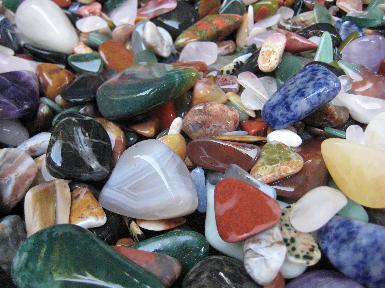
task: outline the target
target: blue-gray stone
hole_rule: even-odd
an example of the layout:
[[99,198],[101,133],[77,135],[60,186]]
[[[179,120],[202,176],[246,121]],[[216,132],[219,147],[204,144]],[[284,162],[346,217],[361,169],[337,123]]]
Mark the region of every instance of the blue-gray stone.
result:
[[199,167],[197,167],[191,171],[191,177],[196,188],[198,195],[198,206],[197,210],[201,213],[205,213],[206,212],[207,204],[207,193],[205,176],[203,168]]
[[219,172],[216,172],[210,171],[207,173],[207,177],[210,184],[215,185],[221,180],[224,178],[224,174]]
[[10,20],[3,16],[0,16],[0,45],[7,47],[11,49],[16,52],[19,50],[20,46],[18,38],[13,25],[10,21]]
[[306,66],[294,76],[284,83],[284,84],[265,104],[262,111],[262,116],[269,126],[275,129],[280,129],[285,128],[294,123],[301,120],[333,99],[339,92],[341,88],[340,82],[336,75],[329,69],[322,65],[313,63]]
[[323,253],[338,270],[350,278],[364,285],[369,288],[385,288],[385,228],[381,226],[373,224],[369,224],[359,221],[339,216],[335,216],[323,227],[318,232],[318,242]]

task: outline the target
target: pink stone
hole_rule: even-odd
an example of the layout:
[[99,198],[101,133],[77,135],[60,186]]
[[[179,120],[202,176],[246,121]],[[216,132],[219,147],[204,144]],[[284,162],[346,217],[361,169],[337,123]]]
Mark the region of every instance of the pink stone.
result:
[[76,13],[80,16],[84,17],[89,16],[99,16],[101,13],[102,6],[99,2],[95,2],[90,4],[83,6],[82,5]]
[[336,2],[336,6],[342,10],[348,13],[348,12],[357,11],[362,11],[363,7],[363,5],[362,0],[337,0]]
[[177,7],[177,1],[175,0],[151,0],[144,4],[138,11],[138,17],[145,17],[150,19],[160,15],[164,14],[173,10]]

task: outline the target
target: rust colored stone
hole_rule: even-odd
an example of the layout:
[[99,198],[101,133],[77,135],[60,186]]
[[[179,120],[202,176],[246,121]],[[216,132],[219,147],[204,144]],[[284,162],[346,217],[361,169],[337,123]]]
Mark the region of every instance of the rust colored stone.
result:
[[118,240],[116,244],[116,246],[129,246],[135,243],[135,241],[131,238],[122,238]]
[[255,119],[251,119],[242,121],[241,124],[242,129],[248,132],[249,135],[260,136],[266,136],[267,134],[267,130],[268,126],[266,122],[261,118],[257,118]]
[[58,6],[62,8],[66,8],[70,6],[72,2],[71,0],[53,0],[53,2],[55,2]]
[[170,101],[166,103],[159,106],[152,111],[151,114],[155,117],[159,119],[159,128],[162,130],[168,129],[170,126],[172,122],[176,117],[176,109],[174,101]]
[[219,0],[200,0],[199,3],[198,10],[198,14],[200,18],[202,18],[208,15],[217,14],[218,14],[220,6],[221,6],[221,1]]
[[143,122],[136,124],[135,124],[128,126],[128,128],[139,134],[148,138],[152,138],[153,137],[158,133],[159,129],[159,122],[158,118],[153,117]]
[[127,49],[122,43],[114,40],[108,40],[104,42],[99,46],[99,52],[106,66],[110,69],[117,70],[115,71],[120,72],[131,66],[134,62],[134,55],[132,51]]
[[344,124],[348,121],[349,117],[349,111],[344,107],[335,106],[329,103],[308,116],[303,120],[307,125],[318,127],[335,127],[340,126]]

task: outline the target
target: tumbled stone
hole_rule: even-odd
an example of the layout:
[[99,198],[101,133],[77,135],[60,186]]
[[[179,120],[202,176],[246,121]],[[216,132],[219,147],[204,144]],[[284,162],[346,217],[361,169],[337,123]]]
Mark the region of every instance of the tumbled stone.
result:
[[198,8],[198,13],[200,18],[202,18],[208,15],[217,14],[219,14],[219,9],[221,5],[221,1],[219,0],[201,0],[203,1],[199,1]]
[[97,53],[86,53],[82,54],[73,54],[69,56],[67,60],[70,67],[75,71],[79,73],[100,73],[103,69],[103,62],[101,56]]
[[146,1],[148,2],[143,5],[142,5],[140,9],[138,9],[138,16],[141,17],[145,17],[150,19],[160,15],[164,14],[173,10],[177,7],[177,1],[175,0],[152,0],[150,1]]
[[194,41],[196,42],[191,42],[186,45],[181,52],[179,57],[179,61],[186,62],[197,61],[201,61],[208,65],[212,65],[217,61],[218,53],[218,47],[216,43],[207,41]]
[[268,126],[266,122],[261,118],[255,118],[257,119],[252,119],[246,120],[241,122],[241,126],[243,130],[247,131],[249,135],[260,136],[266,136]]
[[134,61],[134,55],[132,51],[127,49],[122,43],[114,40],[109,40],[102,43],[99,47],[99,52],[107,68],[112,69],[118,72],[120,72],[124,70],[132,65]]
[[278,8],[278,1],[274,0],[263,0],[253,4],[252,6],[254,11],[254,22],[258,22],[260,20],[273,15],[275,14]]
[[250,172],[252,176],[263,182],[268,183],[293,175],[300,171],[302,169],[304,162],[302,157],[289,147],[281,143],[276,142],[274,143],[268,143],[264,145],[261,151],[261,156],[256,163]]
[[237,46],[236,45],[234,41],[230,40],[226,40],[218,43],[218,55],[223,56],[227,55],[232,54],[235,52]]
[[[125,24],[134,24],[138,9],[138,0],[133,0],[129,1],[108,1],[104,6],[105,9],[108,14],[109,17],[115,26],[119,26]],[[108,5],[106,5],[110,3],[112,4]],[[108,8],[106,7],[109,6]]]
[[183,160],[186,158],[187,152],[187,146],[185,138],[180,134],[179,133],[177,134],[171,134],[160,137],[161,138],[157,139],[165,144],[172,150]]
[[218,87],[213,78],[202,78],[195,83],[193,92],[192,105],[196,105],[201,103],[212,102],[219,103],[223,103],[227,102],[227,98],[223,90],[219,87]]
[[182,225],[186,222],[186,218],[182,217],[178,217],[176,218],[167,219],[161,220],[149,220],[137,219],[136,222],[138,226],[144,229],[154,231],[163,231],[172,229]]
[[41,184],[46,183],[57,179],[51,175],[48,171],[46,165],[46,154],[44,154],[34,159],[34,160],[38,170],[35,178],[31,185],[32,187]]
[[0,120],[0,143],[13,147],[17,146],[21,144],[29,139],[29,134],[26,128],[21,124],[19,120],[15,119],[2,119],[4,120]]
[[[354,220],[358,220],[367,223],[369,222],[369,218],[368,213],[362,206],[353,201],[349,199],[348,198],[348,202],[338,213],[338,215],[341,216],[349,218]],[[375,224],[379,224],[372,221],[371,222],[371,223]],[[383,209],[379,209],[377,210],[381,210]]]
[[256,161],[260,154],[260,150],[258,146],[250,144],[246,144],[208,139],[198,139],[190,142],[187,147],[187,154],[190,160],[195,164],[204,168],[220,172],[225,172],[226,168],[231,164],[236,164],[248,171],[250,170]]
[[279,129],[281,130],[276,130],[268,134],[266,139],[268,143],[279,142],[284,144],[290,147],[298,147],[302,144],[302,140],[300,136],[296,133],[290,130],[286,129]]
[[93,118],[76,113],[66,116],[54,126],[51,137],[47,153],[47,166],[48,170],[54,177],[66,179],[85,181],[98,181],[102,180],[108,176],[110,171],[111,154],[112,154],[109,136],[102,126],[96,121]]
[[94,74],[82,74],[77,77],[67,86],[62,90],[60,94],[65,100],[75,104],[83,103],[92,101],[96,96],[96,92],[99,86],[103,83],[103,79],[99,76]]
[[280,271],[285,279],[292,279],[297,277],[304,273],[306,271],[307,267],[305,264],[294,262],[290,260],[287,255],[289,254],[287,253],[285,260],[280,270]]
[[229,242],[238,242],[274,226],[279,221],[280,213],[280,208],[276,201],[265,194],[258,189],[238,179],[224,179],[217,183],[215,190],[215,215],[219,234],[224,241]]
[[20,45],[19,40],[14,27],[9,19],[4,16],[0,16],[0,45],[7,47],[13,50],[14,51],[18,51],[20,47]]
[[102,5],[98,2],[94,2],[80,7],[76,12],[76,14],[83,17],[92,16],[99,16],[101,12],[102,8]]
[[195,106],[188,112],[183,120],[183,130],[191,139],[195,139],[199,138],[216,136],[224,133],[233,131],[237,128],[239,121],[239,116],[237,112],[229,108],[222,104],[214,103],[203,103]]
[[150,21],[147,21],[144,26],[143,31],[143,38],[144,42],[148,49],[149,49],[158,55],[162,57],[169,57],[172,51],[173,41],[171,36],[168,31],[161,27],[157,27],[155,24]]
[[239,92],[239,85],[237,81],[237,77],[232,75],[220,75],[216,77],[216,84],[226,93],[230,92],[237,93]]
[[108,24],[102,17],[96,16],[88,16],[80,19],[76,21],[76,27],[80,32],[87,33],[99,31],[107,31],[109,32]]
[[62,180],[56,180],[51,182],[32,187],[27,193],[24,202],[24,211],[26,224],[26,228],[28,237],[37,232],[45,228],[58,224],[65,224],[69,223],[69,219],[71,202],[71,196],[69,187],[66,181]]
[[158,132],[159,130],[159,120],[156,118],[149,118],[149,119],[139,123],[128,126],[128,128],[135,132],[136,133],[145,137],[150,138],[154,137]]
[[280,62],[285,48],[286,42],[286,36],[280,33],[273,33],[266,39],[262,45],[258,58],[258,66],[261,71],[266,72],[271,72],[275,70],[278,66]]
[[116,41],[120,42],[125,45],[130,38],[134,30],[134,26],[130,24],[122,24],[124,25],[117,26],[112,32],[112,39]]
[[0,212],[7,212],[13,208],[24,196],[34,179],[37,173],[37,166],[31,157],[26,153],[20,150],[13,148],[5,148],[0,150]]
[[293,32],[282,30],[286,36],[286,40],[285,51],[292,53],[297,53],[317,49],[318,45],[304,37]]
[[42,132],[37,134],[23,142],[18,145],[17,149],[24,151],[30,155],[33,156],[39,156],[46,153],[51,135],[51,133],[47,132]]
[[349,111],[345,107],[335,106],[329,103],[328,103],[302,120],[307,124],[316,127],[336,127],[344,125],[348,121],[349,117]]
[[[331,35],[334,47],[335,46],[339,46],[339,45],[342,41],[340,36],[338,32],[334,26],[329,23],[315,23],[300,30],[296,32],[298,34],[308,39],[312,37],[312,36],[316,36],[321,37],[324,32],[328,32]],[[312,13],[313,15],[313,12],[309,12]]]

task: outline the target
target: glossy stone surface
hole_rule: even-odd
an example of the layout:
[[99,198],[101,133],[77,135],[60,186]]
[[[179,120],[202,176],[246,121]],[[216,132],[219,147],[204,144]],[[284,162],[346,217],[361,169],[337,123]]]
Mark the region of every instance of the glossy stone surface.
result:
[[[362,284],[367,287],[382,287],[385,283],[385,258],[385,249],[384,240],[385,228],[381,226],[373,224],[368,224],[338,216],[336,216],[326,224],[318,233],[318,240],[322,250],[325,255],[336,268],[350,278]],[[339,232],[344,231],[344,233]]]
[[284,144],[290,147],[298,147],[302,144],[302,140],[300,136],[296,133],[290,130],[286,129],[280,129],[269,133],[266,139],[268,143],[279,142]]
[[261,151],[261,156],[256,163],[252,169],[250,173],[253,176],[258,180],[266,183],[270,183],[272,182],[295,174],[301,170],[303,166],[304,162],[302,157],[298,154],[291,148],[281,143],[275,142],[273,143],[268,143],[264,145]]
[[71,53],[73,48],[77,45],[79,40],[76,31],[69,20],[61,9],[56,4],[51,1],[45,0],[26,0],[19,6],[16,12],[16,26],[23,39],[27,42],[37,47],[56,52]]
[[[89,286],[87,287],[106,286],[111,286],[129,288],[136,288],[153,287],[159,288],[164,287],[160,280],[150,273],[124,258],[107,245],[96,238],[93,234],[82,228],[75,225],[58,225],[39,232],[28,239],[21,247],[18,251],[13,261],[12,274],[13,279],[18,287],[25,288],[49,288],[56,288],[65,286],[71,288]],[[94,263],[105,263],[107,269],[102,268]]]
[[141,17],[145,17],[150,19],[156,17],[156,16],[164,14],[173,10],[177,7],[177,1],[175,0],[151,0],[144,4],[138,11],[138,16]]
[[181,272],[182,267],[178,260],[172,257],[162,254],[143,251],[138,250],[122,246],[112,246],[116,251],[124,256],[145,270],[153,274],[162,281],[165,287],[170,287],[178,278]]
[[139,66],[130,68],[115,76],[106,82],[98,89],[97,96],[98,107],[103,116],[110,119],[119,119],[134,116],[150,110],[162,104],[183,94],[192,87],[196,80],[198,75],[196,70],[188,68],[175,68],[171,66],[163,64],[151,64],[153,65]]
[[21,124],[19,120],[15,119],[2,119],[4,120],[0,120],[0,143],[13,147],[17,146],[28,140],[29,136],[29,134],[26,128]]
[[226,168],[231,164],[236,164],[248,171],[250,170],[256,161],[260,153],[260,150],[258,146],[250,144],[246,144],[207,139],[198,139],[190,142],[187,147],[187,155],[193,163],[204,168],[220,172],[225,172]]
[[340,42],[342,41],[340,36],[335,27],[329,23],[316,23],[298,31],[296,33],[306,38],[311,38],[309,37],[316,36],[321,37],[324,32],[329,32],[332,38],[332,41],[334,46],[339,46]]
[[234,131],[237,127],[239,123],[239,116],[237,112],[230,108],[222,104],[214,103],[205,103],[194,106],[186,115],[183,120],[183,131],[192,139],[217,136],[229,132]]
[[186,273],[194,267],[194,265],[208,256],[209,245],[203,235],[193,231],[176,230],[139,242],[129,247],[144,251],[155,252],[176,258],[182,265],[182,274]]
[[0,150],[0,212],[7,212],[13,208],[21,200],[22,200],[25,194],[32,183],[37,173],[37,166],[31,157],[26,153],[20,150],[13,148],[5,148]]
[[186,223],[186,218],[182,217],[179,217],[175,218],[159,220],[150,220],[136,219],[136,222],[138,226],[144,229],[154,231],[161,231],[170,230],[174,228],[178,227]]
[[[155,220],[173,218],[186,215],[191,213],[197,208],[198,202],[196,191],[186,166],[178,156],[164,144],[156,140],[146,140],[132,146],[125,151],[115,167],[111,176],[103,188],[99,198],[101,205],[105,208],[117,213],[130,217],[148,220]],[[125,167],[130,167],[129,171]],[[145,178],[142,173],[146,173]]]
[[205,213],[206,212],[207,204],[207,191],[206,184],[205,173],[204,169],[200,167],[195,167],[190,173],[193,182],[197,191],[198,197],[198,206],[197,210],[201,213]]
[[179,61],[185,62],[194,61],[201,61],[208,65],[214,64],[217,60],[219,50],[217,44],[213,42],[205,41],[194,41],[196,42],[191,42],[186,45],[183,49],[180,54]]
[[322,107],[305,118],[304,121],[306,124],[317,127],[335,127],[344,125],[348,121],[349,117],[349,112],[347,108],[333,105],[329,103]]
[[287,31],[283,31],[285,32],[286,40],[285,51],[292,53],[297,53],[317,49],[318,45],[304,37],[297,34],[293,32]]
[[103,80],[100,76],[93,74],[82,74],[77,77],[67,86],[62,90],[60,94],[65,100],[75,104],[83,103],[92,101],[96,96],[96,92],[99,87],[103,82]]
[[183,282],[182,288],[207,287],[229,288],[232,287],[245,287],[256,288],[261,287],[254,282],[247,274],[241,262],[232,258],[224,256],[210,256],[197,264],[186,276]]
[[122,43],[114,40],[109,40],[102,43],[99,47],[99,51],[100,55],[104,62],[107,68],[112,69],[118,72],[120,72],[124,70],[132,65],[134,61],[134,55],[132,51],[127,49]]
[[279,206],[275,200],[271,198],[256,188],[243,181],[236,179],[224,179],[217,183],[215,190],[215,215],[219,234],[224,241],[229,242],[238,242],[248,238],[275,225],[279,220],[280,214],[280,210]]
[[40,48],[35,47],[29,44],[25,44],[24,43],[23,48],[38,61],[54,63],[59,64],[65,64],[68,55],[66,53],[56,52],[51,51]]
[[278,66],[280,62],[285,48],[286,42],[286,36],[280,33],[275,32],[268,36],[262,45],[258,58],[258,66],[261,71],[266,72],[271,72],[275,70]]
[[329,172],[336,184],[347,197],[364,206],[372,208],[385,208],[385,192],[384,187],[381,183],[385,176],[384,170],[382,169],[385,158],[385,151],[368,146],[357,144],[341,139],[327,139],[322,144],[321,149],[323,157]]
[[85,54],[73,54],[68,57],[67,61],[71,68],[75,71],[79,73],[99,73],[102,71],[103,67],[103,62],[99,54],[97,53],[87,53]]
[[27,71],[16,71],[14,72],[0,73],[0,119],[12,119],[19,118],[25,115],[35,112],[38,106],[39,92],[39,88],[37,78],[33,72]]
[[247,131],[249,135],[260,136],[266,136],[266,134],[268,126],[266,122],[261,118],[255,118],[257,119],[252,119],[246,120],[241,122],[241,126],[243,130]]
[[37,134],[23,142],[18,145],[17,149],[24,151],[30,155],[33,156],[39,156],[46,153],[48,146],[51,134],[52,133],[46,132],[42,132]]
[[107,177],[110,171],[111,154],[112,154],[109,136],[102,126],[92,118],[78,114],[74,114],[66,117],[60,121],[54,126],[51,137],[47,153],[47,166],[48,170],[54,177],[66,179],[85,181],[100,181]]
[[262,116],[267,123],[273,128],[278,129],[284,128],[304,118],[332,99],[337,95],[341,88],[340,82],[334,73],[325,67],[318,64],[310,64],[305,67],[297,74],[286,82],[265,104],[262,111]]
[[19,50],[20,47],[19,40],[14,27],[9,19],[3,16],[0,16],[0,45],[7,47],[15,51]]
[[[337,215],[345,217],[355,220],[361,221],[367,223],[369,222],[369,218],[368,213],[362,206],[353,201],[349,199],[348,198],[348,202],[344,207],[344,208],[339,211]],[[377,223],[371,220],[371,223],[375,224],[379,224]],[[383,209],[379,209],[377,210],[381,210]]]

